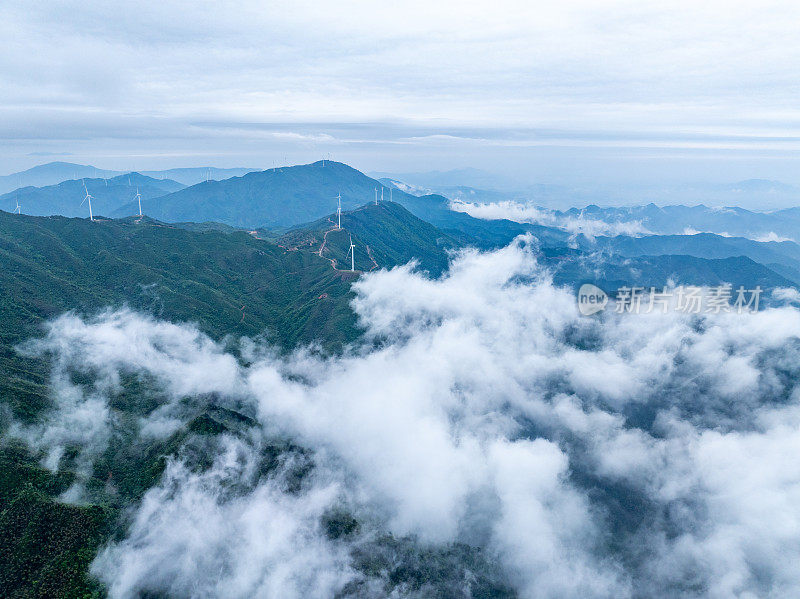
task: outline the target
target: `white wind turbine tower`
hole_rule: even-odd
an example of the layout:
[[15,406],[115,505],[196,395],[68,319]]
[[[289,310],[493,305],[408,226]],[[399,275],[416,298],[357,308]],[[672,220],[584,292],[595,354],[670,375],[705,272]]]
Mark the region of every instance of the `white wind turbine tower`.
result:
[[141,199],[142,199],[137,186],[135,199],[138,200],[138,204],[139,214],[140,217],[143,216],[142,211],[141,203]]
[[92,211],[91,202],[92,197],[89,193],[87,187],[86,189],[85,180],[83,180],[83,184],[85,191],[86,195],[81,203],[81,207],[88,199],[88,205],[90,216],[90,221],[93,221],[93,215]]
[[381,192],[381,201],[385,200],[384,199],[384,188],[382,185]]
[[21,214],[21,208],[17,197],[16,200],[16,206],[14,211],[13,212],[17,214]]
[[350,242],[348,254],[351,258],[351,271],[355,272],[354,263],[354,245],[352,242],[352,236],[350,236]]
[[377,188],[375,188],[375,204],[377,207],[378,203],[378,199]]
[[337,228],[341,230],[341,197],[340,192],[337,196]]

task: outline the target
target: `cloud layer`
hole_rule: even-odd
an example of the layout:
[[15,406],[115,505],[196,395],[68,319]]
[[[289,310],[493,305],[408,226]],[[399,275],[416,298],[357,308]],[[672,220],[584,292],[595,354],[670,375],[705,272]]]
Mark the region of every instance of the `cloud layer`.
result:
[[[247,343],[237,357],[191,328],[128,312],[108,313],[89,320],[63,315],[36,346],[55,353],[66,370],[83,365],[95,373],[94,392],[59,403],[52,429],[99,397],[111,397],[118,372],[147,378],[163,390],[165,411],[182,398],[210,393],[254,416],[254,424],[241,434],[216,437],[211,465],[200,469],[181,454],[172,460],[160,483],[144,496],[124,539],[110,544],[95,562],[95,572],[119,598],[145,591],[235,597],[425,594],[419,587],[392,583],[384,570],[367,568],[356,558],[387,534],[420,547],[446,548],[457,542],[481,548],[521,597],[730,596],[789,596],[800,591],[800,477],[794,463],[800,444],[800,404],[796,389],[800,347],[800,311],[778,307],[755,314],[683,315],[678,313],[579,317],[571,293],[553,286],[538,266],[528,238],[492,253],[463,252],[441,280],[431,280],[407,266],[364,276],[355,285],[354,307],[365,329],[364,344],[329,359],[303,350],[283,359]],[[67,443],[90,445],[113,433],[115,422],[97,410],[99,424],[80,437],[65,439],[44,430],[31,441],[45,450]],[[288,452],[280,465],[264,472],[258,465],[273,438],[289,439],[306,453]],[[349,535],[330,537],[321,522],[336,510],[353,514],[361,526]],[[291,483],[295,461],[306,460],[301,484]],[[467,597],[474,573],[461,580]]]
[[574,236],[583,235],[591,239],[598,236],[612,236],[623,235],[636,237],[653,233],[640,221],[635,220],[607,222],[599,219],[584,217],[582,213],[576,217],[558,214],[553,211],[532,205],[506,200],[489,203],[473,203],[462,201],[452,201],[450,206],[452,210],[466,213],[474,217],[487,220],[504,219],[522,223],[528,223],[558,228],[567,231]]

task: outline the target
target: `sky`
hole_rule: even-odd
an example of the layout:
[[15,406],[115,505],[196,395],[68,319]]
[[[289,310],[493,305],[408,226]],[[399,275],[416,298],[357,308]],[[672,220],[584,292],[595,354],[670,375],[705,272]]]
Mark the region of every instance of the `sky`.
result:
[[558,3],[499,0],[492,2],[270,2],[243,0],[236,2],[165,0],[156,3],[5,0],[0,9],[0,175],[52,160],[89,163],[106,168],[139,170],[200,165],[260,167],[309,162],[328,155],[365,171],[406,172],[476,167],[521,181],[547,183],[617,183],[713,181],[770,178],[800,184],[796,158],[800,145],[800,37],[800,11],[793,2],[563,1]]

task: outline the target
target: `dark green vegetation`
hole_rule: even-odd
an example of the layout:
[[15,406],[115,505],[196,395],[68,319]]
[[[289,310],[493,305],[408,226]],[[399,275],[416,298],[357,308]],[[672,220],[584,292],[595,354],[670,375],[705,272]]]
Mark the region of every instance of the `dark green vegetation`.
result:
[[11,446],[0,450],[0,589],[3,597],[11,598],[96,597],[102,596],[102,588],[88,576],[88,568],[102,542],[108,537],[114,517],[114,510],[101,506],[80,507],[56,501],[54,497],[66,489],[71,479],[69,475],[55,476],[42,468],[22,448]]
[[447,250],[459,248],[459,242],[430,224],[417,218],[397,203],[384,202],[377,205],[368,204],[352,211],[342,213],[341,220],[342,230],[331,230],[336,224],[336,215],[330,216],[292,230],[280,237],[277,242],[286,247],[307,251],[317,252],[324,242],[322,257],[334,260],[337,269],[349,270],[352,262],[348,256],[350,238],[355,246],[355,269],[368,272],[377,268],[388,268],[417,260],[421,269],[437,276],[447,268],[448,260]]
[[[42,216],[56,215],[88,217],[88,205],[81,203],[85,197],[84,183],[92,197],[93,215],[108,215],[119,210],[121,206],[128,204],[134,200],[138,188],[143,200],[160,196],[185,187],[172,180],[158,180],[136,173],[131,173],[107,179],[91,178],[64,181],[58,184],[44,187],[25,187],[0,196],[0,210],[13,211],[18,200],[23,214]],[[132,211],[124,215],[138,214],[138,202],[133,202]]]
[[[387,536],[354,551],[354,568],[365,574],[375,576],[383,574],[386,580],[384,588],[387,598],[398,587],[422,597],[435,597],[443,599],[460,599],[467,597],[478,599],[511,599],[518,596],[508,584],[500,568],[487,562],[481,550],[464,544],[455,544],[440,548],[422,548],[410,538],[398,539]],[[343,591],[343,597],[359,597],[359,583],[354,583]]]
[[[255,334],[266,328],[285,329],[297,324],[297,312],[291,309],[297,300],[330,284],[337,285],[342,279],[331,272],[326,262],[289,252],[240,230],[227,234],[212,230],[195,232],[145,219],[102,220],[92,223],[85,219],[37,218],[0,213],[0,246],[5,264],[0,281],[3,287],[4,312],[11,314],[12,319],[40,320],[69,309],[92,311],[102,306],[126,304],[136,308],[149,309],[157,297],[157,314],[171,320],[196,321],[204,331],[216,336],[228,333]],[[324,331],[311,331],[305,338],[328,337]],[[241,306],[251,303],[263,304],[245,309],[246,317],[241,320]],[[280,338],[288,345],[292,338]]]
[[129,306],[171,321],[193,322],[213,337],[267,334],[268,338],[284,349],[321,338],[330,348],[355,339],[354,319],[347,305],[349,286],[346,277],[332,270],[327,260],[306,252],[291,252],[242,231],[227,234],[216,231],[194,232],[144,219],[104,220],[92,222],[85,219],[41,218],[0,213],[0,258],[5,266],[0,272],[0,308],[4,316],[0,334],[3,351],[0,362],[4,370],[0,397],[22,412],[38,404],[30,396],[43,393],[41,376],[27,377],[32,366],[20,361],[11,347],[25,339],[40,333],[39,324],[70,309],[89,314],[106,307]]

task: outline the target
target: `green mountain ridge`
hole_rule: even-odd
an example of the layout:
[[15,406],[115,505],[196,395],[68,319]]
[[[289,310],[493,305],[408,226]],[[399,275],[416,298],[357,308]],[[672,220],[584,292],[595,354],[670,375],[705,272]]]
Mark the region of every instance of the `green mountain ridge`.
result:
[[314,222],[296,227],[278,239],[279,244],[299,250],[317,252],[325,243],[321,256],[335,261],[337,269],[349,269],[351,264],[348,255],[351,237],[355,247],[355,265],[357,270],[366,271],[382,268],[390,268],[416,259],[420,267],[437,277],[448,267],[448,251],[461,246],[458,241],[430,224],[416,217],[400,205],[393,202],[369,203],[351,211],[343,211],[341,218],[341,230],[336,230],[336,215],[332,214]]

